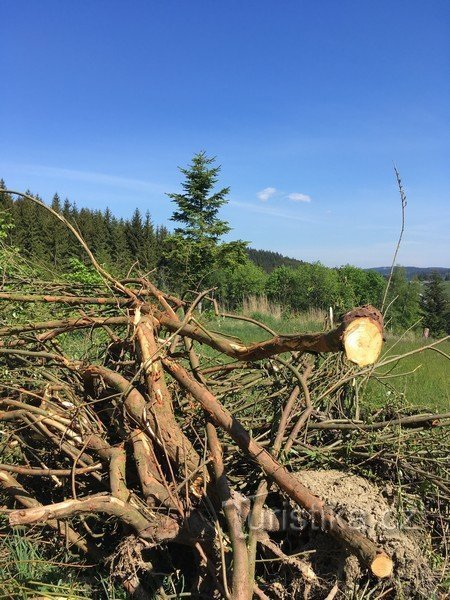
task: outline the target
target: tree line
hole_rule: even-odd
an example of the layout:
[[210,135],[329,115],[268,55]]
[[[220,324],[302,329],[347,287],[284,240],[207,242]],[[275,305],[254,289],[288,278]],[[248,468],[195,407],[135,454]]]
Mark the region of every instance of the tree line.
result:
[[[219,217],[220,209],[228,200],[229,187],[216,190],[221,166],[215,166],[215,159],[201,152],[194,156],[190,165],[180,170],[184,177],[180,192],[167,194],[175,206],[171,219],[176,225],[172,233],[165,226],[155,226],[148,211],[144,216],[137,208],[130,219],[116,218],[109,209],[102,211],[78,207],[67,199],[62,202],[56,193],[50,206],[77,227],[99,262],[119,277],[153,271],[152,278],[164,289],[183,295],[194,294],[207,289],[229,308],[237,310],[248,295],[265,296],[289,312],[301,312],[312,308],[346,310],[354,306],[365,304],[381,305],[387,279],[374,270],[367,271],[350,265],[330,269],[318,262],[310,263],[284,257],[277,253],[251,250],[244,240],[223,241],[223,236],[231,231],[230,225]],[[87,282],[96,276],[90,269],[83,251],[67,228],[49,213],[26,198],[13,199],[5,190],[5,182],[0,180],[0,238],[7,247],[12,248],[41,268]],[[435,336],[448,329],[448,304],[442,280],[437,274],[422,288],[418,280],[408,281],[404,269],[395,268],[387,297],[389,327],[396,330],[426,325]]]
[[[59,213],[76,226],[99,261],[114,271],[121,274],[137,262],[141,270],[148,271],[157,267],[163,240],[168,234],[167,228],[154,225],[148,212],[144,216],[137,208],[130,219],[116,218],[108,208],[104,211],[78,207],[67,199],[62,201],[56,193],[50,204],[52,209]],[[68,269],[75,264],[74,260],[85,261],[85,254],[68,229],[45,210],[26,198],[13,199],[10,195],[2,192],[6,187],[4,180],[0,180],[0,224],[4,232],[4,242],[10,246],[18,248],[25,257],[32,259],[34,263],[58,273]],[[28,190],[27,194],[32,195]]]

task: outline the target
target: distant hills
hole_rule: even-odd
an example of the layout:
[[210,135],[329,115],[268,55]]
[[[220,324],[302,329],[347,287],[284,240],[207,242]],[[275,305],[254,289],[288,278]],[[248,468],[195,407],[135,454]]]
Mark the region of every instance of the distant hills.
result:
[[[281,266],[295,267],[305,263],[305,261],[285,256],[277,252],[265,250],[259,250],[250,248],[248,251],[249,258],[258,266],[268,273]],[[416,277],[423,279],[427,279],[433,271],[438,272],[443,278],[450,277],[450,268],[440,267],[423,267],[405,266],[406,278],[410,280]],[[365,269],[368,271],[375,271],[386,277],[390,274],[391,267],[384,266]]]
[[[410,280],[416,277],[422,279],[426,279],[430,276],[432,272],[437,272],[441,277],[445,278],[450,275],[450,268],[440,267],[424,267],[404,266],[405,273],[408,280]],[[367,270],[373,270],[379,273],[384,276],[388,276],[392,267],[375,267]]]

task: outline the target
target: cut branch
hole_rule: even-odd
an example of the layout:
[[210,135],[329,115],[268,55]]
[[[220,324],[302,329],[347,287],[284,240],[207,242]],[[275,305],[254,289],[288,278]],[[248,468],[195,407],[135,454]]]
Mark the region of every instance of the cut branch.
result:
[[116,517],[134,529],[141,538],[159,542],[173,539],[179,534],[179,527],[175,520],[169,517],[155,513],[147,517],[129,503],[109,495],[93,496],[84,499],[68,500],[55,504],[26,509],[14,510],[9,513],[9,520],[11,525],[30,524],[55,520],[72,517],[79,514],[88,514],[105,513]]
[[232,342],[220,336],[211,333],[198,325],[186,324],[181,326],[179,321],[172,318],[166,314],[154,311],[153,316],[171,332],[176,332],[210,346],[216,350],[231,357],[244,361],[253,361],[262,359],[286,352],[297,351],[312,353],[324,353],[345,351],[348,358],[360,366],[375,364],[380,354],[383,342],[383,319],[381,313],[372,306],[367,305],[353,310],[344,315],[342,324],[334,330],[327,332],[308,334],[279,335],[265,341],[247,345]]
[[[31,496],[15,478],[5,471],[0,470],[0,485],[7,493],[15,498],[15,500],[30,510],[39,510],[42,506],[36,499]],[[80,550],[85,553],[89,552],[99,559],[101,558],[100,552],[96,549],[88,545],[84,539],[70,527],[67,527],[62,523],[55,519],[50,518],[46,520],[46,524],[59,533],[67,538],[69,542]]]
[[150,400],[147,411],[152,417],[161,440],[171,457],[175,461],[178,468],[186,466],[188,475],[196,470],[200,462],[200,458],[189,439],[184,435],[175,419],[172,400],[165,381],[165,376],[159,356],[160,351],[156,342],[152,323],[139,317],[139,321],[136,325],[136,333],[138,341],[147,384],[147,389]]
[[101,327],[108,325],[126,325],[130,323],[130,319],[126,316],[116,317],[88,317],[84,316],[78,318],[64,319],[41,322],[20,324],[0,328],[0,337],[21,333],[43,330],[61,330],[61,333],[68,331],[77,329]]
[[226,476],[222,456],[222,449],[218,438],[216,429],[212,423],[207,423],[207,431],[209,447],[212,457],[212,461],[215,477],[216,488],[228,525],[228,529],[233,551],[232,600],[248,600],[250,593],[250,584],[248,560],[248,554],[243,531],[241,518],[237,508],[233,500]]
[[168,423],[157,418],[155,410],[151,403],[146,403],[145,399],[138,390],[131,385],[123,376],[102,366],[90,365],[82,369],[83,374],[88,377],[101,377],[107,384],[123,394],[125,407],[128,414],[138,426],[167,451],[169,458],[179,467],[187,466],[189,472],[196,470],[200,461],[197,454],[188,451],[192,446],[190,442],[184,445],[184,436],[175,436]]
[[360,560],[364,565],[370,568],[373,574],[379,577],[386,577],[392,574],[393,567],[393,561],[371,541],[355,529],[350,527],[347,522],[334,513],[331,508],[327,507],[321,499],[313,495],[308,488],[299,482],[278,461],[256,442],[252,439],[241,423],[226,410],[209,391],[189,376],[188,372],[179,365],[168,359],[164,359],[164,366],[179,384],[197,400],[217,425],[223,428],[232,438],[244,453],[252,457],[270,478],[287,494],[298,504],[308,511],[313,522],[345,544]]

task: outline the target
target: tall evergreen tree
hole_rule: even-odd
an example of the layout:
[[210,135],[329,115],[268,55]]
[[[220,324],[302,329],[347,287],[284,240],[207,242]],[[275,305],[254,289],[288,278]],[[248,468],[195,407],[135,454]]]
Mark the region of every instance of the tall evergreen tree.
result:
[[[51,261],[54,267],[61,269],[67,264],[67,261],[71,254],[72,237],[66,226],[54,218],[54,216],[47,213],[46,215],[47,227],[47,239]],[[61,215],[63,207],[58,194],[55,194],[52,200],[51,208]]]
[[141,255],[142,265],[145,270],[148,271],[155,268],[157,264],[157,256],[156,237],[154,228],[149,211],[147,211],[145,217],[143,225],[143,245],[141,251]]
[[142,256],[144,241],[144,227],[142,217],[140,210],[136,208],[132,216],[131,220],[126,222],[126,230],[128,246],[133,262],[138,261],[142,267]]
[[112,261],[116,271],[121,275],[125,275],[133,262],[128,242],[127,235],[128,230],[126,222],[122,219],[118,220],[113,218],[111,225],[112,225],[112,238],[113,242],[112,251]]
[[227,197],[231,188],[226,187],[214,193],[212,191],[217,182],[221,166],[212,167],[215,161],[215,157],[207,157],[206,153],[202,151],[194,156],[188,168],[180,168],[181,173],[186,177],[182,185],[184,193],[171,193],[166,195],[178,206],[170,219],[183,225],[175,229],[175,233],[180,234],[184,237],[196,241],[207,239],[217,240],[231,229],[227,222],[218,219],[218,212],[221,206],[228,202]]
[[227,201],[228,187],[212,192],[218,180],[219,166],[213,167],[216,158],[207,157],[204,151],[193,156],[192,164],[180,170],[185,177],[182,187],[184,193],[173,193],[168,195],[177,207],[170,219],[184,226],[176,228],[174,234],[167,237],[165,241],[161,265],[167,277],[166,281],[170,287],[181,292],[206,286],[213,281],[217,270],[235,264],[242,264],[246,259],[246,242],[240,241],[225,243],[220,243],[220,237],[231,230],[229,224],[218,217],[218,211]]

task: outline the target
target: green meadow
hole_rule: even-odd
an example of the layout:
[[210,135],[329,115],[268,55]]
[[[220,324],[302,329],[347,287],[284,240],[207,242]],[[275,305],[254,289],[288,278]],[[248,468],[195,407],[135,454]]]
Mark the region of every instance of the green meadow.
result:
[[[450,339],[440,343],[433,349],[420,349],[431,344],[437,340],[410,335],[404,338],[389,335],[381,354],[380,362],[397,356],[399,361],[394,361],[375,370],[367,386],[362,389],[361,402],[381,406],[398,400],[410,407],[419,407],[425,411],[442,412],[450,410],[450,370],[447,356],[450,355]],[[287,333],[312,332],[324,330],[325,316],[315,311],[297,316],[280,317],[263,314],[252,314],[253,317],[277,333]],[[271,333],[249,322],[220,317],[208,319],[208,327],[221,334],[236,338],[245,343],[260,341],[269,338]]]

